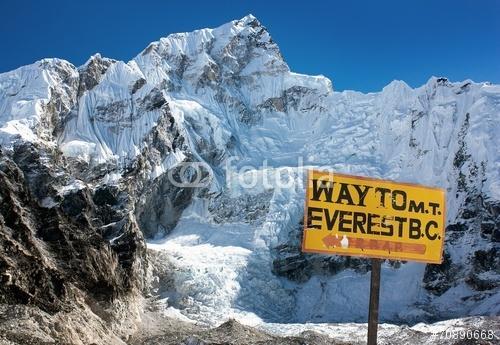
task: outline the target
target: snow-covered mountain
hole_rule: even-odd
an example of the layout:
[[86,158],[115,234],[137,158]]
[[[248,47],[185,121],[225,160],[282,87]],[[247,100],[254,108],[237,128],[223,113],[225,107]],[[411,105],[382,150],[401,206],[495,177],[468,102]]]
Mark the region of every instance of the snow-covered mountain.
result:
[[[217,324],[231,316],[249,323],[270,322],[365,322],[368,302],[369,262],[362,259],[304,254],[300,252],[304,197],[303,174],[307,167],[325,167],[341,172],[444,187],[447,191],[447,220],[445,260],[441,266],[401,262],[385,262],[382,273],[381,316],[383,321],[412,322],[465,316],[500,314],[500,153],[500,86],[487,83],[455,82],[433,77],[424,85],[414,90],[402,81],[393,81],[379,93],[335,92],[328,78],[292,73],[267,29],[251,15],[216,28],[171,35],[151,44],[128,63],[94,55],[80,68],[60,59],[46,59],[0,75],[0,147],[3,157],[23,171],[38,208],[79,218],[85,208],[85,218],[109,247],[130,277],[153,276],[149,293],[158,295],[165,312],[180,314],[203,323]],[[150,263],[138,248],[144,235],[151,250]],[[145,289],[142,278],[133,278],[135,289]],[[15,276],[8,284],[18,286]],[[10,264],[0,269],[8,273]],[[82,194],[89,198],[73,199]]]

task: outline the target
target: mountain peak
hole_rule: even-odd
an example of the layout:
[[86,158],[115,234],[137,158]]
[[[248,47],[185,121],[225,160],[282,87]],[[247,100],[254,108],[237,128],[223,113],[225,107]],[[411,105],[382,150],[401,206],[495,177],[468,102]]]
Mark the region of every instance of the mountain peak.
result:
[[249,14],[236,21],[238,24],[243,25],[247,25],[253,27],[261,26],[261,24],[259,20],[253,15],[251,14]]
[[203,86],[219,84],[223,81],[236,78],[254,76],[265,74],[275,77],[290,70],[284,61],[277,45],[272,39],[269,33],[253,15],[249,14],[241,19],[232,21],[212,29],[208,28],[182,33],[172,34],[148,45],[134,60],[149,82],[155,85],[163,83],[174,88],[182,87],[179,82],[183,79],[183,85],[192,84],[189,86],[197,89]]

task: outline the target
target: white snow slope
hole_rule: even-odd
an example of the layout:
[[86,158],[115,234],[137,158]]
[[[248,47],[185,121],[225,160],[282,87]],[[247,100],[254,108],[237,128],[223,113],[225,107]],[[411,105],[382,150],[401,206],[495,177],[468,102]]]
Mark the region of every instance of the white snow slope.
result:
[[[471,197],[493,205],[500,201],[500,86],[469,81],[453,83],[444,78],[431,78],[424,86],[414,89],[401,81],[393,81],[380,92],[365,94],[353,91],[335,92],[330,80],[322,76],[308,76],[291,72],[267,31],[252,15],[215,28],[171,35],[151,44],[129,63],[112,61],[96,86],[79,94],[72,86],[83,70],[61,60],[49,59],[0,75],[0,144],[6,148],[17,140],[42,141],[58,147],[67,156],[94,164],[109,162],[122,165],[135,158],[144,146],[144,138],[156,124],[160,110],[140,108],[141,100],[157,90],[164,96],[194,158],[209,165],[213,175],[208,191],[199,188],[177,224],[166,237],[149,241],[149,248],[167,253],[171,286],[160,289],[167,313],[175,308],[190,319],[215,325],[231,316],[247,322],[366,322],[370,273],[348,267],[335,274],[320,270],[309,279],[293,281],[276,274],[273,264],[280,246],[298,243],[304,200],[303,171],[302,167],[328,167],[338,172],[385,178],[446,188],[448,197],[447,214],[449,224],[460,222]],[[447,254],[462,276],[454,276],[450,288],[440,294],[430,293],[424,286],[425,265],[416,263],[383,264],[381,298],[381,320],[411,322],[434,317],[438,318],[500,314],[499,274],[498,270],[486,270],[483,278],[494,283],[492,287],[479,291],[466,282],[465,276],[472,270],[472,255],[479,249],[487,252],[499,244],[479,231],[481,218],[461,235],[447,240]],[[60,100],[57,106],[65,117],[59,134],[52,140],[48,134],[59,120],[46,118],[45,110],[55,97]],[[186,158],[182,152],[174,152],[161,165],[151,168],[151,178],[157,178]],[[165,230],[160,223],[158,233]]]

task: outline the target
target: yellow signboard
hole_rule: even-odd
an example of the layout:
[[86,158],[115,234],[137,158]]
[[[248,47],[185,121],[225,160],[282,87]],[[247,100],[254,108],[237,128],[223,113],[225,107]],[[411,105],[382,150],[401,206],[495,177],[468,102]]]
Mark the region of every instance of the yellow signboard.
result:
[[445,191],[441,189],[377,179],[311,170],[308,175],[306,195],[302,251],[308,252],[416,261],[431,263],[441,263],[445,230]]

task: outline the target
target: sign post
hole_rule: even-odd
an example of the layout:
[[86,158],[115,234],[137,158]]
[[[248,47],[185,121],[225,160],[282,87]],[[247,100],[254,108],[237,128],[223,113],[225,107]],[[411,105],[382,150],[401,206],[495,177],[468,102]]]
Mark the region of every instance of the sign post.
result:
[[445,229],[445,193],[443,189],[412,184],[314,170],[310,170],[307,179],[302,252],[356,256],[372,258],[368,331],[368,345],[375,345],[377,338],[381,259],[413,261],[438,264],[442,262],[442,257]]
[[371,259],[371,271],[370,294],[369,306],[368,327],[368,338],[367,345],[376,345],[377,343],[378,320],[379,300],[380,281],[381,263],[381,259]]

